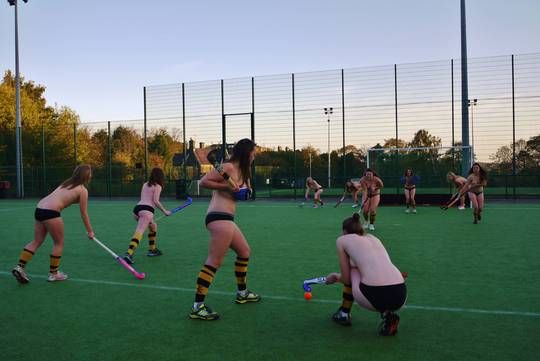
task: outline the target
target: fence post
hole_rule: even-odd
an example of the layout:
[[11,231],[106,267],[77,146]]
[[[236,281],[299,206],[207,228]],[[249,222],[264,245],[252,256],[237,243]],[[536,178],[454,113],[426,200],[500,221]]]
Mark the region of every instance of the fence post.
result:
[[46,167],[45,146],[45,127],[43,119],[42,120],[42,168],[43,186],[42,190],[43,196],[47,194],[46,177]]
[[78,163],[77,160],[77,124],[73,124],[73,134],[74,152],[74,166],[76,167]]
[[297,159],[296,148],[295,119],[295,80],[294,73],[291,74],[292,98],[292,118],[293,134],[293,138],[294,166],[294,199],[296,199],[297,195]]
[[185,86],[183,82],[182,85],[182,116],[183,148],[183,174],[184,180],[187,186],[187,175],[186,154],[186,134],[185,103]]
[[346,167],[346,153],[345,132],[345,108],[344,87],[344,69],[341,69],[341,89],[342,111],[342,129],[343,157],[343,182],[345,182],[347,178]]
[[[394,64],[394,89],[395,111],[395,134],[396,140],[395,138],[396,148],[400,148],[399,147],[399,143],[398,122],[398,105],[397,74],[397,66],[398,65]],[[396,149],[395,156],[395,160],[396,168],[399,163],[398,156],[398,150]],[[397,182],[396,185],[396,194],[399,194],[399,182]]]
[[146,90],[146,86],[144,86],[143,89],[143,105],[144,119],[143,124],[144,130],[143,128],[144,146],[144,171],[145,175],[144,178],[146,179],[148,176],[148,157],[147,136],[147,111]]
[[108,171],[106,179],[107,179],[107,194],[109,199],[111,198],[112,194],[112,160],[111,139],[111,123],[109,120],[107,123],[107,157]]
[[[251,102],[252,104],[250,117],[251,133],[251,138],[254,143],[255,141],[255,112],[254,89],[254,77],[251,77]],[[252,180],[253,182],[252,187],[253,193],[252,195],[253,199],[256,199],[256,171],[255,162],[256,161],[252,162]]]
[[225,153],[227,144],[226,141],[226,123],[224,105],[224,82],[222,78],[221,80],[221,101],[222,121],[222,148],[221,152],[222,162],[225,158]]
[[516,200],[516,161],[515,146],[516,142],[515,135],[515,97],[514,66],[514,56],[512,53],[511,58],[512,84],[512,137],[513,141],[512,142],[512,168],[513,190],[513,199]]

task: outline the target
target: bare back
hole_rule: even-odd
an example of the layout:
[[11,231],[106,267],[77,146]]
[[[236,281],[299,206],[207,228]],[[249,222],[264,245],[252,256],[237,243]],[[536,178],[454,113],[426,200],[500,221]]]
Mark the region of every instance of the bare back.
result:
[[403,283],[404,281],[400,271],[393,265],[387,252],[379,239],[372,235],[368,234],[362,236],[355,234],[349,234],[338,237],[337,244],[338,251],[343,251],[348,257],[350,263],[350,267],[357,267],[362,277],[362,283],[373,286],[389,285]]
[[78,203],[80,199],[81,194],[87,192],[86,188],[82,184],[71,189],[59,186],[51,193],[39,201],[37,205],[37,208],[53,210],[60,212],[65,208],[69,206],[74,203]]
[[[140,201],[136,204],[141,205],[147,205],[156,208],[155,198],[155,194],[157,190],[158,192],[158,187],[161,188],[159,185],[149,185],[148,182],[145,182],[142,187],[140,197]],[[158,198],[159,200],[159,195]]]

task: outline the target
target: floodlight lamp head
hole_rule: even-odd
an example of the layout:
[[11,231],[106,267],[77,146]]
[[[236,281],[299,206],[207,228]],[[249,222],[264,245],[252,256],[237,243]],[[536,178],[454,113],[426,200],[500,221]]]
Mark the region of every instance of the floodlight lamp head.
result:
[[16,2],[16,0],[7,0],[10,6],[15,6]]

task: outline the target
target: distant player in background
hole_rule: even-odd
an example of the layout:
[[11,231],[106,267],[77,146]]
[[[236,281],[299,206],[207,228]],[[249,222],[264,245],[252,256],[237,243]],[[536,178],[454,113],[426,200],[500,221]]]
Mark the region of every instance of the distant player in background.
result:
[[313,208],[318,208],[319,204],[321,206],[325,205],[321,199],[321,195],[323,191],[323,187],[316,181],[311,177],[307,177],[306,179],[306,183],[305,200],[307,201],[309,198],[310,191],[314,191],[314,201]]
[[35,220],[34,227],[34,240],[27,244],[21,253],[18,264],[13,268],[12,273],[19,283],[29,283],[29,278],[25,271],[25,267],[37,250],[43,243],[48,233],[50,234],[53,240],[53,247],[50,257],[50,268],[47,281],[51,282],[67,280],[68,275],[58,270],[64,246],[64,223],[60,213],[65,208],[75,203],[79,203],[81,217],[87,232],[87,236],[91,239],[95,236],[89,218],[87,210],[88,198],[88,192],[86,186],[91,180],[92,174],[90,165],[79,165],[75,169],[71,177],[58,186],[54,191],[38,202],[34,215]]
[[206,320],[218,320],[220,315],[205,304],[205,299],[217,271],[221,266],[230,247],[236,253],[235,270],[237,286],[235,303],[242,304],[261,301],[261,296],[247,289],[247,274],[249,258],[251,253],[250,247],[240,228],[234,222],[237,200],[248,200],[246,196],[237,196],[243,194],[242,189],[251,189],[251,165],[255,157],[256,145],[251,139],[242,139],[235,144],[232,151],[232,155],[229,160],[216,169],[206,174],[199,183],[202,187],[213,190],[205,221],[206,227],[210,235],[210,239],[207,259],[199,273],[197,278],[195,299],[189,317],[193,319]]
[[337,204],[336,202],[335,208],[339,206],[345,199],[347,195],[347,194],[351,194],[352,200],[353,198],[353,203],[352,208],[355,208],[359,206],[358,201],[358,193],[360,193],[362,189],[360,184],[359,181],[355,181],[351,179],[351,180],[346,181],[343,194],[339,200],[338,198]]
[[157,225],[153,220],[155,208],[159,208],[167,217],[172,213],[163,207],[160,201],[160,195],[164,185],[165,177],[162,169],[158,168],[152,168],[149,180],[142,185],[140,200],[133,210],[134,217],[137,222],[136,230],[133,235],[128,248],[123,258],[127,263],[132,264],[134,263],[133,257],[135,252],[146,229],[148,228],[148,232],[149,248],[147,256],[151,257],[163,255],[156,245]]
[[360,216],[355,212],[352,217],[346,218],[342,224],[343,235],[337,238],[336,245],[341,273],[330,273],[326,278],[326,283],[331,284],[337,282],[343,283],[342,304],[332,318],[335,322],[345,326],[351,325],[351,309],[354,300],[363,308],[381,313],[382,322],[379,327],[379,334],[386,336],[394,335],[398,332],[399,317],[396,312],[404,305],[407,297],[407,289],[403,275],[391,261],[385,248],[379,239],[370,234],[366,234],[360,222]]
[[467,181],[467,179],[454,173],[450,171],[447,174],[447,179],[455,186],[456,192],[457,192],[462,195],[459,198],[460,203],[458,207],[458,210],[464,210],[465,208],[465,192],[461,192],[463,189]]
[[406,208],[405,212],[408,213],[410,212],[409,206],[413,207],[412,208],[412,213],[417,213],[416,208],[415,193],[416,195],[416,183],[420,180],[420,176],[414,175],[412,169],[409,168],[405,170],[404,174],[401,178],[401,182],[404,186],[404,191],[406,203]]
[[484,206],[484,193],[483,195],[484,188],[487,184],[487,174],[485,170],[481,167],[479,163],[474,163],[469,171],[467,181],[464,187],[468,191],[468,195],[473,207],[473,223],[476,224],[481,220],[481,214],[483,210]]
[[371,169],[369,168],[364,172],[364,176],[360,180],[361,187],[363,191],[362,196],[362,205],[363,203],[362,211],[365,222],[364,227],[372,231],[375,230],[375,223],[378,206],[380,202],[380,191],[384,186],[382,179]]

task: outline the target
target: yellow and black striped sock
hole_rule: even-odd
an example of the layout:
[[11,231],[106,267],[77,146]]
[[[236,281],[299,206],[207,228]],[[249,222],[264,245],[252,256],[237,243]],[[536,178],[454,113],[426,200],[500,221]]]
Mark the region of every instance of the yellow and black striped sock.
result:
[[344,284],[343,289],[342,296],[342,300],[341,311],[345,313],[350,313],[354,299],[352,292],[352,288],[350,284]]
[[131,256],[133,255],[136,249],[139,245],[139,243],[142,237],[142,233],[138,232],[135,232],[132,238],[128,248],[127,253]]
[[197,281],[196,290],[195,302],[199,303],[203,302],[208,292],[208,290],[215,276],[217,269],[209,265],[205,264],[199,273]]
[[50,257],[50,273],[57,273],[58,269],[60,264],[61,256],[56,256],[51,254]]
[[25,248],[24,248],[20,255],[19,261],[18,264],[20,267],[24,268],[29,261],[30,261],[34,254],[35,253],[31,251]]
[[153,251],[154,250],[157,248],[156,243],[156,238],[157,232],[151,232],[151,230],[148,234],[149,246],[149,250]]
[[237,282],[237,286],[239,291],[242,291],[247,289],[246,281],[247,277],[247,271],[249,258],[244,258],[238,257],[236,258],[235,267],[235,274]]
[[370,214],[370,224],[374,224],[376,219],[376,214],[377,213],[373,212],[371,213]]

